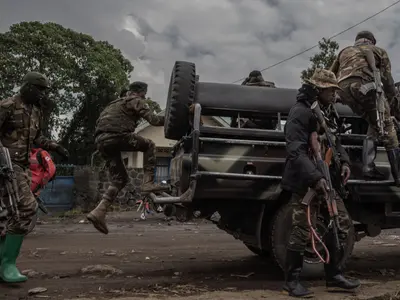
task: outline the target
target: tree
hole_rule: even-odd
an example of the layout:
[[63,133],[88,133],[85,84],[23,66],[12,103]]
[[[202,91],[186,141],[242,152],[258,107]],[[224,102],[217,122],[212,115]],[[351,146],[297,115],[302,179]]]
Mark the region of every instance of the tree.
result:
[[62,144],[70,150],[72,158],[71,163],[87,163],[90,159],[90,152],[94,151],[93,140],[94,126],[100,112],[105,105],[117,97],[122,87],[128,84],[129,75],[133,70],[131,63],[122,55],[121,51],[105,41],[95,41],[91,36],[73,31],[55,23],[21,22],[10,27],[9,31],[0,34],[0,97],[4,98],[15,93],[20,85],[23,75],[30,71],[37,71],[45,74],[50,79],[51,89],[49,96],[55,103],[54,108],[47,121],[47,134],[53,136],[60,135]]
[[321,68],[328,69],[332,64],[337,57],[337,53],[336,53],[339,48],[339,44],[335,41],[324,38],[318,44],[320,52],[314,55],[310,59],[312,65],[308,69],[301,72],[301,80],[308,79],[313,75],[316,68]]

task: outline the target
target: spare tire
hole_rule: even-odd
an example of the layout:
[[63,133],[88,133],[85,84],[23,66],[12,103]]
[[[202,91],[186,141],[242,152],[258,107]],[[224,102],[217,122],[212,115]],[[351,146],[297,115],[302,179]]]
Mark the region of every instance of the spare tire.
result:
[[171,74],[165,113],[164,134],[166,138],[174,140],[179,140],[188,133],[190,128],[189,119],[189,105],[194,102],[195,93],[196,75],[195,64],[193,63],[182,61],[176,61]]

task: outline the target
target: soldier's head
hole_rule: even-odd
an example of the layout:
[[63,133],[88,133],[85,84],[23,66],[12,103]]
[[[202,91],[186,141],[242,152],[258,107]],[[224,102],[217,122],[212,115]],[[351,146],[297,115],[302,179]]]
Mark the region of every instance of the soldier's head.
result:
[[361,40],[362,39],[370,41],[371,43],[375,45],[376,44],[376,40],[372,32],[368,31],[360,31],[356,36],[355,41]]
[[36,72],[29,72],[23,77],[20,92],[22,99],[26,102],[31,104],[40,105],[47,102],[47,93],[50,87],[48,78],[43,74]]
[[147,93],[147,89],[148,87],[147,83],[139,81],[135,81],[129,85],[129,94],[135,94],[144,98]]
[[269,82],[265,81],[260,71],[256,70],[252,70],[254,71],[251,71],[246,79],[242,84],[244,85],[251,86],[260,86],[271,87],[275,87],[275,85],[273,82]]
[[336,96],[336,92],[341,89],[338,85],[337,79],[334,73],[328,70],[324,69],[317,68],[310,79],[306,79],[305,82],[313,86],[318,92],[318,99],[324,107],[330,104],[335,102]]

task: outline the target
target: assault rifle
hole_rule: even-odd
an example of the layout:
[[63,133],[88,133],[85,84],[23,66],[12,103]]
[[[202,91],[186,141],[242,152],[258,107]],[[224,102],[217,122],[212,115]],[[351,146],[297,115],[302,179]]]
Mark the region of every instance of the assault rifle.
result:
[[19,219],[19,215],[18,204],[19,200],[18,187],[15,173],[13,167],[8,149],[4,147],[0,147],[0,178],[4,187],[5,187],[8,195],[8,203],[4,203],[10,210],[12,215]]
[[[337,249],[341,250],[341,246],[339,241],[338,232],[340,229],[336,199],[336,190],[338,190],[340,194],[345,193],[345,189],[340,178],[341,174],[341,165],[339,156],[336,149],[333,136],[329,128],[326,123],[320,107],[316,100],[311,107],[313,113],[326,136],[327,144],[327,151],[324,159],[323,160],[317,134],[312,135],[310,141],[312,151],[317,164],[317,168],[321,171],[327,183],[329,189],[328,192],[328,196],[326,202],[327,207],[330,218],[330,223],[329,225],[332,229],[335,238],[335,242]],[[308,193],[304,196],[302,203],[308,205],[316,195],[315,190],[309,189]],[[332,165],[336,181],[339,185],[334,185],[331,178],[330,165]]]
[[385,107],[384,103],[385,99],[385,95],[383,90],[382,85],[380,70],[376,68],[376,64],[374,55],[371,49],[364,49],[364,54],[368,64],[371,68],[373,72],[374,79],[374,83],[369,83],[361,87],[360,90],[364,95],[370,90],[375,90],[376,94],[376,99],[377,119],[379,130],[380,136],[383,137],[385,133],[384,130],[384,117]]

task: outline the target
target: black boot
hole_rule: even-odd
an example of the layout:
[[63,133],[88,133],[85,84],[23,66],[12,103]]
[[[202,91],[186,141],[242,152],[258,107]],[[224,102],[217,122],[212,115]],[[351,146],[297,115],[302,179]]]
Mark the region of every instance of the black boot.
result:
[[313,296],[313,292],[310,291],[302,285],[299,281],[300,274],[302,270],[303,262],[303,254],[298,251],[294,251],[287,249],[285,271],[285,283],[282,289],[289,294],[289,296],[295,297],[308,298]]
[[329,264],[324,264],[324,267],[326,279],[326,288],[337,288],[347,290],[352,290],[357,288],[361,284],[359,280],[355,280],[347,279],[343,274],[342,268],[340,264],[340,260],[342,256],[342,252],[336,248],[334,242],[332,234],[330,241],[327,241],[326,244],[330,254],[330,260]]
[[385,179],[385,175],[378,170],[375,165],[374,161],[376,157],[377,151],[377,146],[375,142],[371,139],[366,138],[363,142],[363,151],[362,155],[363,165],[363,173],[364,177],[368,178],[368,179],[383,180]]
[[400,187],[399,168],[399,161],[400,163],[399,153],[400,149],[399,148],[395,148],[397,149],[389,150],[387,152],[388,159],[391,167],[391,172],[396,186],[399,187]]

